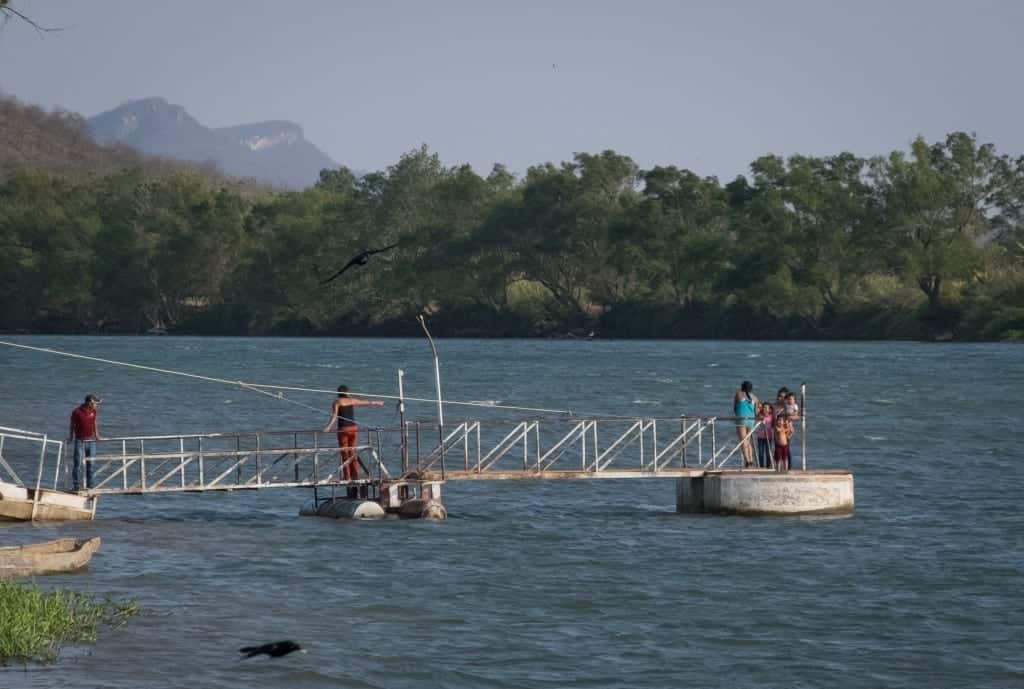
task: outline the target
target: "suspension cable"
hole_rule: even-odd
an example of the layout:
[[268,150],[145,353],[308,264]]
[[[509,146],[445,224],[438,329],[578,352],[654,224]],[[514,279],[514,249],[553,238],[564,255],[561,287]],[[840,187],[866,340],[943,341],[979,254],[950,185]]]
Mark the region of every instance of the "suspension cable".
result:
[[[237,386],[267,395],[273,398],[291,402],[315,411],[321,411],[312,407],[280,395],[273,394],[270,390],[337,395],[337,390],[253,383],[240,380],[234,380],[115,360],[63,351],[54,349],[4,341],[0,341],[0,345],[118,366],[230,385]],[[443,404],[477,407],[569,415],[574,415],[573,410],[568,410],[497,404],[486,402],[470,402],[443,400]],[[353,392],[348,393],[362,397],[399,400],[399,396],[380,394]],[[405,401],[422,402],[437,402],[433,399],[405,397]]]

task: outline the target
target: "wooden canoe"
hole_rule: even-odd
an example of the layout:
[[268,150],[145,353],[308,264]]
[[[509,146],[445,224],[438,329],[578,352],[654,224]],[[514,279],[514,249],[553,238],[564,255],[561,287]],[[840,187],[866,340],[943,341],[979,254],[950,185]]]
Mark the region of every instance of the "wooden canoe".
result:
[[87,566],[92,556],[100,546],[101,540],[98,536],[90,539],[81,539],[65,538],[31,545],[0,547],[0,578],[22,576],[27,576],[74,571]]

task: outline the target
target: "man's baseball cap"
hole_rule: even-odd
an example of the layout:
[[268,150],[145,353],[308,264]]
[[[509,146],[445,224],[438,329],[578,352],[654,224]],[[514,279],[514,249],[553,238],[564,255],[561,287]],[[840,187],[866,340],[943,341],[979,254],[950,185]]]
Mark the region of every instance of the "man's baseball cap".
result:
[[101,399],[97,395],[90,393],[85,396],[85,403],[94,402],[98,404],[101,403]]

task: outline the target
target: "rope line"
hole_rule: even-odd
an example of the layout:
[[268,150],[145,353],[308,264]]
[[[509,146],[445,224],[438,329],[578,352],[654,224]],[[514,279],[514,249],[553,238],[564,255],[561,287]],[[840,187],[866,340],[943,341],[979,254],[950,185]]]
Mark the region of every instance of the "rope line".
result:
[[[197,374],[68,352],[44,347],[40,347],[5,341],[0,341],[0,345],[101,363],[147,371],[242,387],[278,399],[295,403],[317,412],[321,411],[310,406],[287,398],[282,395],[275,395],[269,390],[337,395],[337,390],[253,383]],[[442,400],[443,404],[454,405],[569,415],[574,415],[573,410],[567,410],[473,402]],[[403,399],[396,395],[375,394],[350,391],[350,393],[361,397],[398,400]],[[410,397],[404,397],[405,402],[418,402],[437,403],[436,399]]]
[[323,410],[284,396],[282,393],[274,394],[268,391],[259,389],[243,382],[239,381],[238,384],[245,389],[250,391],[268,396],[274,399],[291,403],[303,407],[316,413],[322,415]]

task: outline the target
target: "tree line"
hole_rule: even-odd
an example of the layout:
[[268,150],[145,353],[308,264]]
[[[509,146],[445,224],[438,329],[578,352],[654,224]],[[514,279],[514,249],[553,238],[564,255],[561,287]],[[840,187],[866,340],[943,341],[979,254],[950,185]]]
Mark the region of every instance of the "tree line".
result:
[[[576,154],[571,162],[537,164],[519,178],[499,164],[485,177],[466,166],[447,167],[425,145],[383,170],[358,177],[345,167],[322,171],[318,184],[304,191],[284,193],[225,184],[223,178],[188,169],[153,172],[137,165],[97,173],[19,166],[0,175],[0,330],[35,332],[170,332],[233,334],[414,334],[421,313],[441,335],[639,337],[1024,339],[1024,158],[1003,155],[971,134],[957,132],[936,143],[917,138],[907,150],[867,159],[855,155],[759,157],[748,174],[726,183],[672,166],[641,170],[630,157],[611,151]],[[394,243],[399,245],[325,285],[322,281],[357,252]]]

